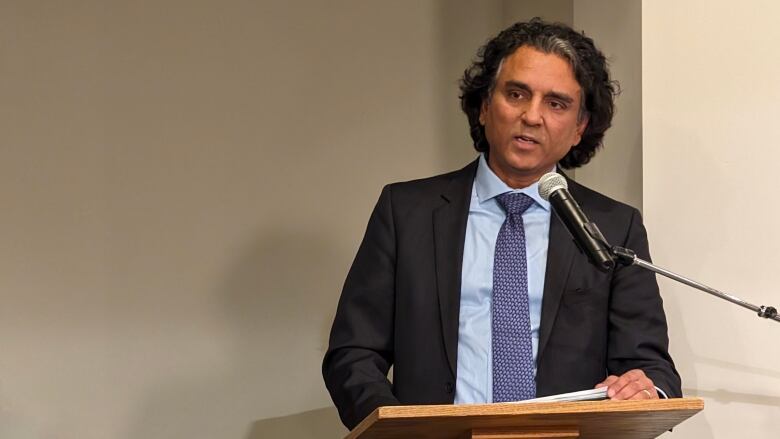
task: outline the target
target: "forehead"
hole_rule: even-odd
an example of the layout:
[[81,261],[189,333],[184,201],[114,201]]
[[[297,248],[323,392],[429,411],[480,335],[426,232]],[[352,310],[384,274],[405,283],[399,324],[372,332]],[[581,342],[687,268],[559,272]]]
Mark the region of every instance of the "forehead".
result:
[[553,91],[569,93],[573,95],[578,95],[581,88],[575,77],[573,68],[567,59],[555,53],[546,53],[529,46],[521,46],[503,60],[497,76],[497,85],[501,86],[510,81],[520,82],[540,91]]

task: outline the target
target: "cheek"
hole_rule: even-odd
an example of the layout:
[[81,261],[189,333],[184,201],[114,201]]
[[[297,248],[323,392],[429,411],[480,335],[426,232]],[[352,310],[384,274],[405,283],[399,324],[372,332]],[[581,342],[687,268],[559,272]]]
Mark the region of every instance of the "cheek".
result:
[[559,134],[558,139],[567,146],[572,146],[578,144],[580,139],[579,126],[574,122],[568,120],[555,125],[557,125],[556,130]]
[[501,124],[506,125],[511,125],[512,122],[516,120],[517,116],[517,111],[509,106],[502,106],[498,105],[496,109],[495,114],[495,120]]
[[496,109],[485,113],[483,118],[485,129],[487,135],[499,136],[505,134],[505,132],[509,130],[511,126],[510,119],[506,113]]

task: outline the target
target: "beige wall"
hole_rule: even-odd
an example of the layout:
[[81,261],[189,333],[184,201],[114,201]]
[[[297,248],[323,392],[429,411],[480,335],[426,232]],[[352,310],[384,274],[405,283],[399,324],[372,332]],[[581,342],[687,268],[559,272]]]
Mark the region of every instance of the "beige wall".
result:
[[[89,2],[3,2],[0,6],[0,130],[2,137],[0,168],[0,305],[0,438],[75,438],[264,437],[282,422],[268,419],[330,406],[319,372],[328,328],[343,278],[352,259],[370,211],[384,183],[442,171],[439,85],[442,8],[436,2],[267,2]],[[331,410],[306,414],[301,427],[334,438],[342,431]],[[454,148],[470,149],[465,140]]]
[[[776,276],[780,235],[777,231],[776,184],[774,173],[780,156],[775,140],[780,138],[780,125],[776,122],[780,109],[780,58],[776,44],[780,37],[776,19],[780,14],[780,5],[774,2],[749,0],[738,5],[724,1],[653,1],[643,2],[643,46],[644,210],[656,262],[758,304],[780,305]],[[749,311],[668,281],[660,282],[670,323],[671,348],[681,374],[685,393],[706,398],[705,412],[677,428],[672,436],[703,438],[777,438],[780,413],[780,352],[777,348],[780,324],[762,320]]]
[[537,16],[548,21],[559,22],[571,25],[573,21],[573,2],[569,0],[505,0],[502,3],[502,22],[503,26],[508,26],[518,21],[525,21]]

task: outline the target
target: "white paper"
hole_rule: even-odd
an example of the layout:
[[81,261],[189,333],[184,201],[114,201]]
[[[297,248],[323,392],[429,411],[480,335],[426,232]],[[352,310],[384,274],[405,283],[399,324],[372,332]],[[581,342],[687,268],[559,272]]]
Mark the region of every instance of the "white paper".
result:
[[591,389],[580,391],[549,396],[521,401],[517,401],[514,403],[548,402],[558,402],[581,401],[603,400],[608,399],[607,392],[607,387],[596,389]]

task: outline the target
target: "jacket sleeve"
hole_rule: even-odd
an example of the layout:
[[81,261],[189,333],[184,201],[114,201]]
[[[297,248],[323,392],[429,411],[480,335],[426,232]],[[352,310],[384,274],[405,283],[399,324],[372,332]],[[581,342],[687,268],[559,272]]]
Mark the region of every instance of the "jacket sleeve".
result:
[[[609,374],[620,375],[631,369],[642,369],[653,382],[670,397],[682,397],[681,382],[668,351],[668,343],[667,324],[655,274],[637,266],[618,267],[613,278],[610,298],[608,354],[607,365]],[[636,252],[639,258],[650,261],[649,249],[646,232],[637,209],[632,209],[631,221],[625,241],[621,245]]]
[[329,346],[323,361],[322,370],[326,386],[338,410],[342,421],[347,428],[352,429],[376,408],[382,406],[400,404],[392,392],[392,385],[386,376],[393,361],[396,250],[395,230],[393,218],[391,186],[385,186],[370,218],[365,235],[344,284],[330,335]]

